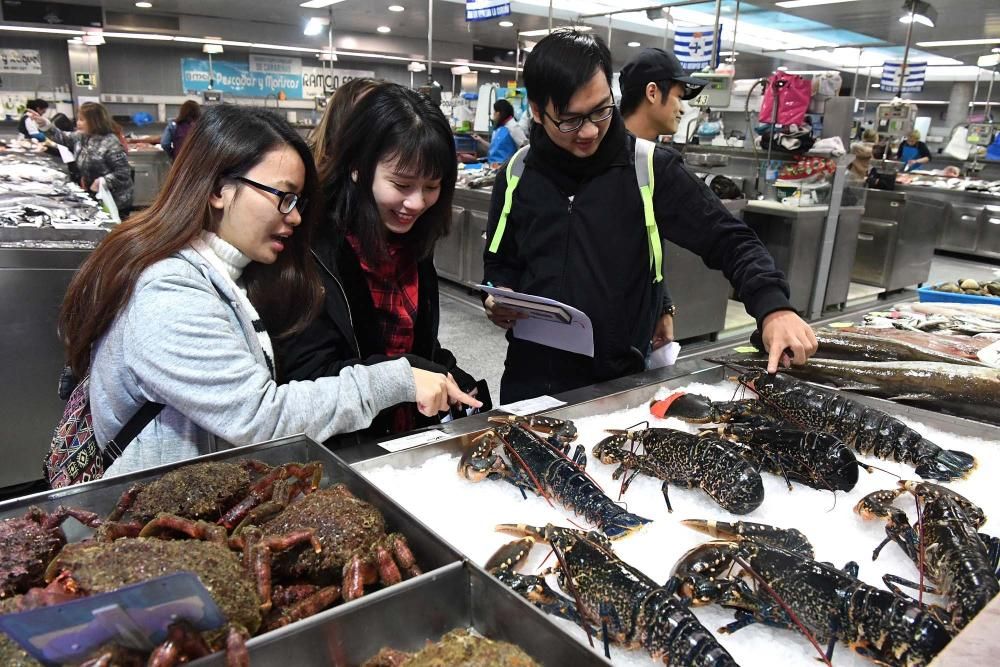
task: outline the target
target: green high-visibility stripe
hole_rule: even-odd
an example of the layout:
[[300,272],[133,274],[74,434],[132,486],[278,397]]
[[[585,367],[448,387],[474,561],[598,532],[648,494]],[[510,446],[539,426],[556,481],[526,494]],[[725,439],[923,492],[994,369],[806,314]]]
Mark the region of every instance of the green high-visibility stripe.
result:
[[640,186],[640,192],[642,201],[650,255],[650,266],[654,273],[653,283],[662,282],[662,247],[656,223],[653,201],[654,180],[653,159],[654,151],[651,145],[646,155],[647,163],[648,185]]
[[514,176],[509,178],[505,194],[503,207],[494,236],[489,247],[489,253],[497,253],[505,228],[508,216],[512,207],[513,194],[519,180],[520,176]]

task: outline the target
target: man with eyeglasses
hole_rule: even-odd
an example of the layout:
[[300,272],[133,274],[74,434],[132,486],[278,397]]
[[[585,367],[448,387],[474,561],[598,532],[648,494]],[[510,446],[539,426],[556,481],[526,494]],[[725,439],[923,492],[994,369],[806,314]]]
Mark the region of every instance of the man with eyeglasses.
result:
[[[553,394],[642,371],[654,334],[664,314],[661,238],[667,239],[700,255],[710,268],[722,270],[761,329],[772,373],[780,362],[802,364],[817,350],[813,330],[791,309],[787,281],[753,231],[731,215],[705,185],[685,168],[676,150],[640,142],[629,134],[613,102],[611,56],[601,38],[573,30],[558,30],[539,42],[525,61],[524,78],[534,122],[528,148],[519,150],[498,175],[493,191],[484,256],[484,280],[493,285],[559,300],[582,310],[593,321],[594,359],[509,336],[500,400],[505,403],[545,394]],[[502,328],[511,329],[519,315],[499,306],[489,296],[484,302],[488,318]]]

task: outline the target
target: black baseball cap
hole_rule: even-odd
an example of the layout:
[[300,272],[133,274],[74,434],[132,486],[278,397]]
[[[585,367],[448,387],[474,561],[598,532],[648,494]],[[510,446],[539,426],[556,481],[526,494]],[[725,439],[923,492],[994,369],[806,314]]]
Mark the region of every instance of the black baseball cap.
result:
[[619,83],[620,89],[624,91],[646,86],[650,82],[673,81],[683,83],[686,89],[681,99],[690,100],[697,96],[709,82],[705,80],[689,76],[682,66],[679,60],[671,53],[659,48],[646,48],[624,66],[620,72]]

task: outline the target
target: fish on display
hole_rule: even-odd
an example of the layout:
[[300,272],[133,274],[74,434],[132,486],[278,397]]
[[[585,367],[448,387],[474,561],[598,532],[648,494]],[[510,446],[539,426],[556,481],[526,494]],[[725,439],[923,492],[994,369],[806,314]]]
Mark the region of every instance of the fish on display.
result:
[[951,335],[899,329],[891,327],[870,327],[856,326],[839,329],[843,332],[859,334],[879,338],[903,341],[927,349],[952,356],[974,360],[978,360],[977,354],[979,350],[988,345],[992,342],[985,338],[956,335]]
[[[785,373],[804,380],[832,385],[845,390],[874,396],[939,412],[1000,425],[1000,369],[983,366],[962,365],[950,363],[897,361],[885,362],[846,361],[813,358],[805,365],[782,369]],[[762,369],[766,368],[767,360],[746,356],[712,359],[717,362]]]
[[978,362],[963,356],[959,356],[938,351],[907,340],[886,338],[869,335],[865,333],[847,332],[828,329],[819,329],[815,333],[818,344],[817,356],[832,359],[875,361],[939,362],[968,365],[982,365]]

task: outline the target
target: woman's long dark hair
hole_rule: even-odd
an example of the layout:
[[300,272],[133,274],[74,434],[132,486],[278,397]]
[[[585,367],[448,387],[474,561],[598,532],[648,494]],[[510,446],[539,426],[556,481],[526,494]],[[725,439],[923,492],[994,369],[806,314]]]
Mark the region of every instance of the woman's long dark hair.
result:
[[360,77],[351,80],[338,87],[330,99],[322,118],[310,138],[310,143],[315,161],[321,173],[331,151],[341,126],[357,102],[373,89],[386,82],[366,77]]
[[342,124],[328,158],[321,166],[320,175],[329,206],[333,229],[324,229],[324,233],[353,233],[360,241],[363,255],[377,260],[386,256],[387,231],[380,218],[372,191],[375,171],[379,162],[396,159],[396,168],[401,172],[441,180],[440,193],[437,202],[423,213],[406,236],[407,244],[419,260],[431,257],[437,239],[447,234],[450,228],[453,197],[457,171],[453,136],[449,125],[439,107],[422,95],[397,84],[386,84],[376,87],[363,97]]
[[[209,202],[210,196],[226,184],[245,187],[233,178],[243,175],[260,162],[269,151],[290,145],[304,161],[306,175],[303,196],[318,203],[318,178],[313,160],[303,139],[284,119],[262,109],[221,105],[208,108],[187,138],[154,203],[114,229],[85,262],[68,287],[60,315],[60,334],[66,348],[68,361],[77,377],[83,377],[89,367],[92,345],[103,335],[130,298],[141,273],[151,265],[172,255],[191,243],[203,231],[215,228]],[[271,334],[278,337],[299,331],[311,321],[321,304],[322,289],[314,262],[308,257],[311,235],[317,224],[321,207],[315,203],[304,212],[301,222],[274,264],[250,263],[243,275],[248,294]]]
[[200,117],[202,112],[200,104],[194,100],[187,100],[180,107],[175,121],[178,125],[185,122],[190,122],[197,121]]

